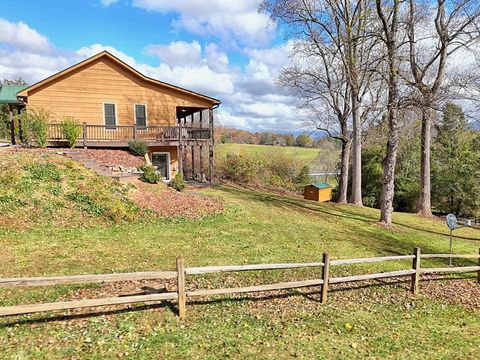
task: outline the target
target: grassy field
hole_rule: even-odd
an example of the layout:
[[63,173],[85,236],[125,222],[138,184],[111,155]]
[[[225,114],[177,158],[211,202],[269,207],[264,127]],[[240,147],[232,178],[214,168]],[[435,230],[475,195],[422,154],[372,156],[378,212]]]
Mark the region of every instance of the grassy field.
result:
[[312,163],[317,159],[320,154],[326,154],[326,150],[315,148],[286,147],[277,146],[259,145],[247,144],[225,143],[227,144],[219,144],[217,147],[219,153],[233,152],[237,152],[244,151],[248,153],[261,153],[268,154],[272,152],[284,154],[287,156],[292,157],[300,161],[308,163]]
[[[216,297],[187,303],[187,319],[180,322],[173,307],[163,304],[129,308],[108,308],[106,312],[92,311],[71,312],[66,318],[60,314],[46,314],[0,319],[0,355],[4,359],[75,358],[102,359],[123,357],[134,359],[166,358],[217,359],[229,358],[256,359],[260,358],[351,359],[369,357],[380,359],[472,359],[477,358],[480,347],[480,313],[478,308],[464,304],[463,299],[479,289],[473,280],[423,281],[421,295],[413,296],[408,291],[408,284],[361,287],[349,289],[333,285],[329,304],[321,305],[318,300],[318,289],[310,289],[236,297]],[[219,187],[204,193],[224,200],[226,212],[194,221],[172,220],[137,221],[114,226],[97,226],[70,228],[40,226],[27,230],[0,230],[0,271],[3,277],[114,272],[165,269],[174,269],[176,256],[183,255],[188,266],[281,262],[309,262],[321,260],[321,253],[328,250],[333,258],[342,258],[412,253],[414,246],[420,246],[424,252],[448,252],[447,228],[440,220],[426,220],[410,214],[394,214],[394,229],[381,228],[376,222],[378,210],[309,202],[298,199],[231,187]],[[0,303],[4,305],[138,293],[141,286],[163,287],[159,282],[110,285],[66,286],[21,290],[1,289]],[[187,278],[187,288],[240,285],[318,277],[317,270],[277,271],[267,273],[250,273]],[[408,261],[334,268],[332,276],[365,272],[393,270],[412,266]],[[455,252],[477,253],[480,242],[478,229],[461,229],[456,232]],[[443,264],[425,260],[423,266]],[[469,260],[459,260],[463,264],[474,264]]]

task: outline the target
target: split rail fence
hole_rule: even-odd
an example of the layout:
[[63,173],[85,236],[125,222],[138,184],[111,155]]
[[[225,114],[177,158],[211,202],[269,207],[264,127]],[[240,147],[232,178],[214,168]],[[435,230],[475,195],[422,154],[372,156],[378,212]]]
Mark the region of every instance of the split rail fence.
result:
[[[48,303],[0,307],[0,316],[9,316],[51,311],[126,304],[176,300],[178,305],[178,313],[181,318],[185,316],[187,298],[270,291],[319,286],[321,291],[321,302],[326,303],[330,284],[347,283],[351,282],[407,276],[411,276],[411,291],[415,294],[419,294],[420,275],[435,273],[456,273],[477,272],[477,280],[480,284],[480,249],[478,254],[421,254],[420,248],[415,248],[413,255],[386,256],[370,258],[343,259],[331,260],[328,253],[323,253],[323,262],[311,263],[290,263],[223,266],[193,267],[185,267],[184,258],[177,258],[177,271],[166,271],[87,275],[41,277],[19,278],[0,278],[0,287],[13,287],[46,286],[62,284],[97,283],[142,280],[160,280],[177,279],[177,292],[172,292],[93,299]],[[321,268],[321,277],[314,279],[232,288],[203,289],[190,291],[186,291],[186,276],[216,273],[289,269],[298,269],[301,268]],[[389,261],[407,260],[412,259],[412,267],[408,269],[395,271],[338,277],[330,277],[330,268],[334,266],[371,263]],[[453,258],[478,259],[478,266],[473,266],[430,268],[421,268],[421,259],[431,259],[434,258]]]

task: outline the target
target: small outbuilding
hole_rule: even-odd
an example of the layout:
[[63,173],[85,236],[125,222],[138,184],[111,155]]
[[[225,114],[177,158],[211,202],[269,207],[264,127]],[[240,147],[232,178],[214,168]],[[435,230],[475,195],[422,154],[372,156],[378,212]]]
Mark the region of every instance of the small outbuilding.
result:
[[312,200],[321,202],[330,201],[332,198],[332,186],[326,183],[319,182],[305,186],[304,191],[304,199]]

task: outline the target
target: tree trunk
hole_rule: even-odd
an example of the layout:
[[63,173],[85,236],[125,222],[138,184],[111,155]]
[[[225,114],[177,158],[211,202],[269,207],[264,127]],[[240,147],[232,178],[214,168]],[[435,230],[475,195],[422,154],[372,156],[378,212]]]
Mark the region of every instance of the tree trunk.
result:
[[431,169],[430,165],[431,141],[431,127],[433,112],[427,103],[423,108],[422,113],[421,145],[421,163],[420,186],[420,190],[418,208],[417,210],[419,214],[429,217],[432,216],[431,207]]
[[399,131],[397,119],[397,111],[395,107],[389,111],[389,139],[387,145],[387,153],[384,162],[384,167],[382,183],[381,210],[380,221],[387,225],[391,225],[392,223],[393,204],[394,196],[395,174],[395,170],[397,158]]
[[352,91],[352,116],[353,130],[352,169],[352,191],[351,202],[355,205],[362,206],[362,185],[361,178],[362,174],[361,161],[361,153],[362,149],[361,138],[361,124],[359,114],[359,109],[357,95],[355,91]]
[[339,197],[337,203],[342,204],[346,204],[347,202],[348,185],[349,167],[349,163],[351,144],[351,140],[349,139],[347,140],[342,140],[341,159],[340,177],[339,184]]

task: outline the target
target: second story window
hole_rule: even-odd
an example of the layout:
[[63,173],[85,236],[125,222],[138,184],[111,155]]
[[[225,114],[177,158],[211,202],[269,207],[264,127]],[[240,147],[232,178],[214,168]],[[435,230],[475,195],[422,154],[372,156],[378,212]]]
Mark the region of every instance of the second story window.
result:
[[147,124],[147,112],[146,105],[142,104],[135,104],[135,121],[137,126],[140,127],[145,127]]
[[116,123],[116,108],[115,104],[111,103],[104,103],[104,118],[105,124],[107,129],[115,129]]

